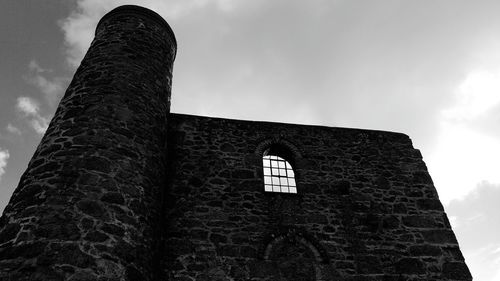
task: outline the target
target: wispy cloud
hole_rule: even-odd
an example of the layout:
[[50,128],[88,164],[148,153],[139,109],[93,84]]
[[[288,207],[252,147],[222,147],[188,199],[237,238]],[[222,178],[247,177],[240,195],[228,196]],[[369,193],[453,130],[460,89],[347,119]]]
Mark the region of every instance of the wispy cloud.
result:
[[34,99],[27,97],[18,97],[16,107],[28,121],[32,128],[39,134],[43,134],[46,130],[48,126],[49,122],[49,118],[45,117],[40,114],[40,109],[38,103]]
[[89,1],[77,1],[77,9],[73,12],[65,19],[60,21],[60,25],[64,35],[66,50],[66,60],[69,65],[75,68],[80,64],[80,62],[89,46],[94,34],[94,29],[100,17],[105,13],[103,6],[112,1],[107,1],[96,3],[98,5],[90,5]]
[[28,82],[33,85],[41,91],[44,95],[46,100],[50,106],[55,106],[64,92],[64,90],[68,80],[67,78],[58,76],[54,77],[49,77],[52,70],[43,68],[38,64],[36,60],[31,60],[28,66],[30,72],[27,78]]
[[456,92],[456,96],[457,100],[455,105],[450,108],[443,111],[444,117],[451,120],[461,121],[474,119],[488,113],[500,103],[500,71],[492,72],[481,70],[470,72],[465,79],[459,86]]
[[18,110],[19,110],[27,116],[32,116],[38,114],[39,109],[39,105],[38,104],[35,100],[28,97],[19,97],[17,100],[17,106]]
[[33,129],[39,134],[44,134],[48,127],[49,121],[48,119],[40,116],[36,118],[35,118],[30,121],[30,123]]
[[453,227],[459,241],[467,262],[473,275],[475,280],[499,280],[500,274],[500,243],[497,238],[500,237],[500,220],[498,220],[498,214],[500,211],[500,184],[492,184],[487,182],[483,182],[470,192],[461,200],[454,200],[449,203],[446,208],[448,215],[453,218]]
[[9,159],[10,155],[8,150],[0,148],[0,181],[5,171],[5,169],[7,165],[7,160]]
[[76,9],[66,18],[60,21],[59,24],[64,34],[66,50],[66,59],[69,65],[75,68],[79,65],[87,50],[94,36],[95,28],[101,17],[112,9],[121,5],[130,4],[142,6],[153,10],[169,20],[182,18],[187,18],[189,14],[200,10],[207,7],[215,7],[215,11],[226,12],[232,11],[238,6],[245,6],[245,1],[237,0],[198,0],[194,1],[174,0],[169,1],[159,0],[138,0],[134,1],[128,0],[111,0],[107,1],[95,0],[78,0]]
[[9,122],[6,128],[7,131],[11,133],[16,135],[20,135],[22,134],[19,128],[16,127],[10,123]]
[[[478,248],[485,245],[485,243],[494,243],[500,235],[500,220],[498,220],[498,214],[500,211],[500,206],[498,203],[500,200],[500,184],[494,184],[487,182],[483,182],[479,184],[461,200],[452,200],[447,206],[447,211],[451,216],[455,216],[456,223],[455,224],[456,228],[463,235],[463,239],[468,239],[467,244],[469,247]],[[482,239],[475,239],[477,233],[480,233]]]

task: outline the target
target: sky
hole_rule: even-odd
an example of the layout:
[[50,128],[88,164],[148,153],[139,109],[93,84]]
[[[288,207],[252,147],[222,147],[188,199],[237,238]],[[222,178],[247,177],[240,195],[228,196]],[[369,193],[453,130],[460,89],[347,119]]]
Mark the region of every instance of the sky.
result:
[[500,203],[500,127],[500,33],[500,1],[428,0],[312,0],[306,1],[284,0],[160,0],[156,1],[86,0],[3,0],[0,4],[0,210],[5,207],[56,109],[59,100],[63,94],[92,39],[97,22],[105,13],[122,4],[134,4],[148,7],[163,16],[174,30],[179,45],[174,68],[171,112],[216,117],[383,130],[401,132],[410,135],[415,148],[420,149],[458,239],[467,263],[476,281],[500,281]]

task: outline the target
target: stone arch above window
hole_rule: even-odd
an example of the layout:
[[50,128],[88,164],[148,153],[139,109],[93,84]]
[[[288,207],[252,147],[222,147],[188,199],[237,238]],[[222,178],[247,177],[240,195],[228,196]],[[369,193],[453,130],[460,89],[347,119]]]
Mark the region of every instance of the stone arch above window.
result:
[[284,156],[289,160],[293,162],[300,158],[302,158],[302,154],[300,150],[291,142],[281,137],[275,137],[267,139],[260,142],[256,147],[255,152],[258,156],[262,156],[265,152],[271,148],[275,151],[279,151],[281,154],[285,154]]

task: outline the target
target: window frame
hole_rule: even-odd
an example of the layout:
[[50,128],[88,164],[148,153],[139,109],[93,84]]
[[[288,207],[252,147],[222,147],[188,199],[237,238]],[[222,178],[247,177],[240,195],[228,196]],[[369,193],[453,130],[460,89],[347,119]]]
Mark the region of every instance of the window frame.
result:
[[298,194],[296,176],[296,172],[291,162],[281,155],[277,153],[273,153],[274,150],[268,149],[262,157],[262,166],[264,185],[264,191],[268,193],[294,194]]

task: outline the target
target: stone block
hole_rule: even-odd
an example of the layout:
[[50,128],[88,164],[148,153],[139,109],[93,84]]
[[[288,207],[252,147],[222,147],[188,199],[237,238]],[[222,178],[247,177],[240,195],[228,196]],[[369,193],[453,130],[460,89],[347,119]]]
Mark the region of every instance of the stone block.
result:
[[447,278],[449,278],[455,280],[472,280],[472,277],[467,267],[464,262],[448,262],[443,264],[443,275]]
[[443,253],[440,247],[432,245],[424,244],[426,245],[418,245],[410,246],[409,249],[409,253],[414,256],[418,257],[423,256],[441,256]]
[[423,262],[419,259],[415,258],[401,258],[396,264],[396,272],[402,274],[424,274],[425,272],[425,266]]

